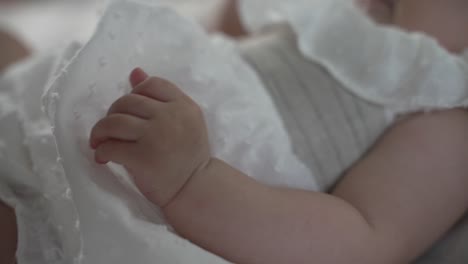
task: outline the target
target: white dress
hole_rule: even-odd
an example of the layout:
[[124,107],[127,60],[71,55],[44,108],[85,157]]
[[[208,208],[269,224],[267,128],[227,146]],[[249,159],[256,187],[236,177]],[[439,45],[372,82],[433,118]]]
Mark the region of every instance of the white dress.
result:
[[[24,81],[26,72],[38,72],[39,67],[50,71],[44,74],[48,89],[44,97],[44,104],[50,123],[39,113],[38,99],[23,89],[16,93],[20,109],[19,114],[28,142],[27,151],[34,169],[32,173],[42,180],[39,186],[29,184],[38,196],[46,196],[48,211],[41,210],[45,205],[32,206],[35,211],[43,213],[35,218],[21,218],[26,210],[24,197],[9,190],[0,193],[1,198],[16,207],[20,220],[19,263],[226,263],[219,258],[180,238],[168,230],[158,210],[145,200],[119,166],[105,167],[95,165],[86,140],[92,125],[103,116],[112,102],[129,90],[127,75],[133,67],[140,66],[150,73],[171,80],[197,101],[205,112],[214,155],[225,160],[263,183],[318,191],[325,190],[336,181],[343,170],[358,158],[390,123],[393,115],[403,112],[463,106],[467,103],[467,63],[460,57],[450,55],[429,38],[421,35],[403,33],[394,29],[377,27],[345,0],[313,1],[268,1],[252,0],[242,2],[244,21],[251,31],[257,31],[273,23],[288,22],[291,28],[238,45],[224,38],[207,36],[200,27],[152,1],[117,1],[110,6],[91,41],[82,47],[74,44],[62,54],[42,61],[49,61],[48,67],[25,66],[8,74],[3,82],[18,82],[29,87]],[[297,101],[301,93],[309,93],[311,75],[321,79],[319,89],[311,92],[324,97],[316,103],[323,105],[312,111],[307,101]],[[276,94],[282,90],[281,82],[270,82],[275,74],[282,74],[296,84],[288,83],[295,92],[283,98]],[[355,109],[356,117],[360,109],[365,113],[362,126],[356,125],[354,116],[344,118],[342,106]],[[55,230],[24,241],[20,233],[31,228]],[[278,51],[294,67],[286,67],[285,61],[269,56]],[[323,137],[304,137],[312,129]],[[383,43],[366,42],[371,34]],[[287,103],[293,102],[296,107],[285,111]],[[55,139],[58,152],[49,151],[56,146],[48,139]],[[297,148],[305,139],[309,147]],[[263,10],[263,14],[251,14],[252,10]],[[306,114],[310,109],[311,117],[308,123]],[[35,247],[45,250],[31,253]],[[342,103],[337,103],[333,96],[338,96]],[[332,113],[318,115],[325,110]]]

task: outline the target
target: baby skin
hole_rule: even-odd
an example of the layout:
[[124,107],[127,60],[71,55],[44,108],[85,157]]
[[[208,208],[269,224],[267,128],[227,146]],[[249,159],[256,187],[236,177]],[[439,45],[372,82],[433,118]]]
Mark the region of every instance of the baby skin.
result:
[[432,0],[356,0],[369,14],[373,19],[380,23],[394,25],[404,30],[421,32],[433,37],[444,47],[450,51],[458,54],[468,47],[468,1],[458,0],[446,0],[442,1]]
[[[461,109],[406,116],[387,131],[366,156],[344,173],[342,180],[330,194],[275,187],[263,185],[211,155],[207,131],[202,112],[197,104],[174,85],[158,77],[150,77],[140,69],[135,69],[129,78],[134,90],[116,101],[109,110],[108,115],[97,123],[91,132],[90,145],[95,151],[95,160],[102,165],[112,161],[125,166],[134,178],[137,186],[150,201],[161,207],[169,222],[181,236],[235,263],[303,263],[338,264],[342,263],[379,264],[409,263],[422,254],[466,213],[468,206],[468,113]],[[450,51],[459,52],[468,46],[468,1],[450,0],[403,0],[391,2],[390,22],[409,30],[423,31],[433,36]]]
[[468,207],[468,162],[468,140],[468,114],[463,110],[454,110],[431,114],[408,116],[388,131],[368,155],[346,173],[343,179],[331,194],[311,192],[263,185],[220,160],[212,157],[202,112],[195,102],[174,85],[162,79],[147,76],[141,69],[135,69],[130,76],[133,92],[117,100],[110,108],[107,116],[98,122],[91,132],[90,145],[94,150],[97,163],[105,164],[111,161],[125,166],[134,177],[136,185],[149,200],[162,208],[169,222],[179,234],[210,251],[236,263],[370,263],[408,263],[424,252],[464,214]]

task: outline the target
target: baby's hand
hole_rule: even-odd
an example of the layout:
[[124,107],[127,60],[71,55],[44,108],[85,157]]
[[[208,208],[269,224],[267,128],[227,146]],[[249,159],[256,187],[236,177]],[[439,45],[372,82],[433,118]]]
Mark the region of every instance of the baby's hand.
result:
[[95,155],[96,162],[103,164],[113,162],[123,165],[133,177],[138,188],[150,201],[161,207],[167,206],[177,195],[181,191],[192,175],[206,166],[210,159],[210,153],[206,127],[202,112],[197,104],[174,85],[165,80],[154,77],[149,78],[141,69],[135,69],[129,78],[133,88],[133,92],[117,100],[111,107],[106,117],[99,121],[92,130],[90,138],[91,147],[96,150]]

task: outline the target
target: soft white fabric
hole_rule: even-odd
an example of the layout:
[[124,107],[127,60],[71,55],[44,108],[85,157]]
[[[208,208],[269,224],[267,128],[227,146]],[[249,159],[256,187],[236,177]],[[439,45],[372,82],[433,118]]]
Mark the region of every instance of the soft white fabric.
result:
[[130,89],[127,78],[130,71],[138,65],[150,73],[172,81],[198,102],[205,113],[213,154],[261,181],[268,184],[317,190],[312,173],[292,153],[288,136],[268,94],[256,76],[231,46],[222,41],[211,42],[199,26],[186,21],[168,9],[148,3],[132,3],[120,1],[112,5],[103,19],[94,37],[63,70],[45,96],[45,106],[54,125],[58,148],[78,211],[83,244],[83,263],[207,263],[221,263],[222,260],[208,253],[168,231],[157,209],[142,197],[121,168],[113,165],[113,170],[95,164],[88,143],[89,132],[94,124],[103,117],[111,103]]
[[267,32],[250,40],[241,42],[238,46],[244,58],[256,71],[270,93],[290,135],[294,153],[313,171],[320,191],[327,191],[334,186],[348,168],[359,160],[393,122],[386,117],[386,110],[383,106],[370,103],[351,93],[319,64],[304,57],[298,49],[295,35],[289,27],[277,28],[273,31]]
[[287,22],[293,27],[297,35],[300,48],[304,56],[323,65],[350,91],[366,100],[386,107],[396,112],[418,111],[422,109],[449,108],[468,105],[468,59],[451,54],[444,49],[431,37],[418,33],[409,34],[399,29],[377,25],[361,12],[351,0],[293,0],[289,1],[269,0],[241,0],[241,11],[245,24],[250,31],[256,32],[273,23]]
[[[234,48],[224,41],[211,42],[198,26],[188,22],[166,9],[140,1],[140,4],[119,2],[112,6],[91,41],[81,50],[74,46],[66,52],[60,65],[48,64],[49,72],[59,68],[53,85],[46,95],[45,105],[55,129],[58,150],[61,156],[57,159],[51,128],[38,113],[37,93],[20,92],[22,103],[20,114],[25,129],[19,129],[31,143],[29,147],[32,163],[38,167],[34,172],[41,179],[39,192],[52,194],[46,205],[53,213],[44,223],[52,232],[43,234],[42,238],[20,246],[20,263],[180,263],[226,263],[220,259],[168,231],[160,214],[139,193],[119,166],[112,170],[94,164],[87,142],[90,129],[114,100],[129,90],[127,75],[134,66],[141,66],[152,74],[167,78],[179,86],[199,103],[205,112],[214,154],[265,183],[314,190],[318,189],[313,175],[292,153],[288,135],[267,92],[250,67],[243,62]],[[466,104],[465,62],[458,57],[448,54],[430,38],[417,34],[406,34],[394,29],[378,27],[363,16],[354,7],[339,0],[247,0],[242,3],[245,22],[253,32],[281,21],[289,21],[297,33],[302,53],[308,58],[324,65],[349,90],[367,100],[387,106],[395,111],[410,111],[422,108],[447,107]],[[23,203],[38,211],[45,206],[22,202],[11,188],[0,192],[16,208]],[[33,66],[30,71],[40,74],[30,80],[41,79],[49,74]],[[36,215],[19,224],[26,227],[41,217]],[[38,248],[48,249],[40,253],[24,253]],[[44,86],[30,81],[25,87]],[[4,118],[12,113],[6,108]],[[424,85],[417,83],[418,79],[425,80]],[[12,179],[1,179],[3,183]],[[391,52],[384,53],[384,47]],[[38,182],[31,180],[31,186]]]
[[62,167],[58,161],[54,138],[47,118],[41,110],[41,96],[52,72],[56,64],[57,58],[62,54],[58,53],[33,58],[6,71],[0,80],[0,86],[8,99],[9,104],[8,111],[0,114],[0,138],[5,142],[0,161],[0,199],[14,208],[17,216],[19,231],[19,240],[17,256],[18,263],[73,263],[80,254],[81,248],[80,234],[78,228],[78,217],[71,197],[68,182],[64,176]]

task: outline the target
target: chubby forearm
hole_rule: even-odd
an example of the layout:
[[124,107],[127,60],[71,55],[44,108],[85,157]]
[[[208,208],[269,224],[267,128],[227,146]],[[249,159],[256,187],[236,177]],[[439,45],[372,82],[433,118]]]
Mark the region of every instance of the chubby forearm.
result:
[[243,264],[254,263],[362,263],[410,263],[426,250],[468,211],[467,176],[468,143],[465,138],[468,133],[468,113],[464,110],[452,110],[412,116],[404,119],[388,131],[367,156],[347,172],[331,196],[326,194],[268,187],[260,184],[220,161],[215,160],[204,170],[194,176],[171,204],[164,209],[167,217],[179,233],[201,246],[234,262]]
[[372,231],[365,220],[354,207],[340,199],[326,194],[268,187],[257,182],[221,161],[214,159],[204,172],[195,175],[176,199],[165,209],[165,213],[170,222],[180,234],[199,245],[236,263],[312,263],[373,263],[363,252],[371,250]]
[[392,127],[365,157],[346,173],[334,192],[335,196],[303,191],[270,187],[260,184],[223,162],[210,157],[208,134],[200,107],[171,82],[155,77],[150,77],[140,69],[135,69],[131,75],[132,93],[122,97],[111,106],[107,116],[98,122],[91,132],[90,141],[97,162],[104,164],[110,161],[123,165],[132,175],[139,190],[154,204],[162,207],[167,218],[179,233],[199,245],[236,263],[372,263],[408,263],[426,250],[468,211],[468,175],[468,140],[468,112],[463,109],[416,115],[403,119]]

